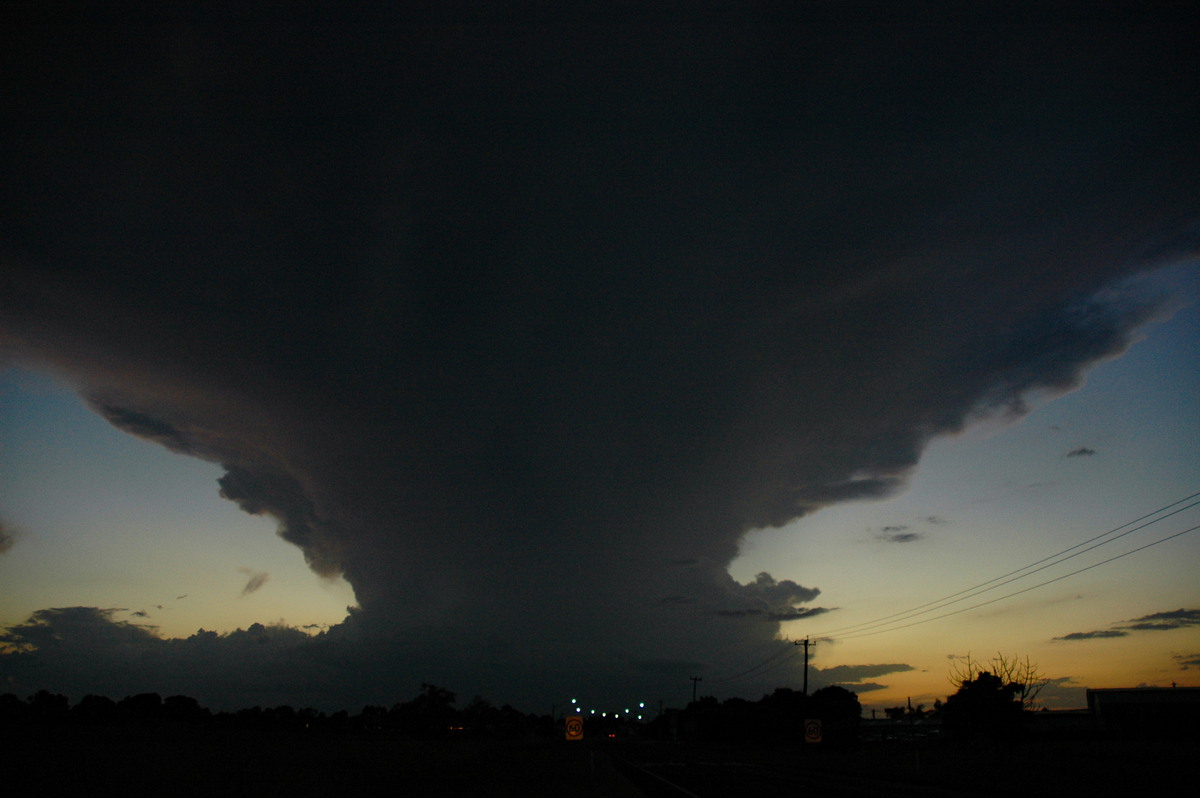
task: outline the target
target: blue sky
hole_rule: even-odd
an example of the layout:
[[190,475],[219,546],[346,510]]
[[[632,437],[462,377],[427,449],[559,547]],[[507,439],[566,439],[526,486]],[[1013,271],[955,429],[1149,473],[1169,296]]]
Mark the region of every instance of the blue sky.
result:
[[[156,626],[164,636],[184,636],[202,628],[226,631],[256,623],[328,624],[342,620],[354,594],[342,579],[319,579],[306,566],[300,551],[278,539],[273,519],[248,515],[220,496],[216,480],[223,473],[218,465],[173,453],[154,444],[119,431],[84,406],[69,385],[49,374],[10,367],[0,378],[0,505],[5,523],[17,540],[0,562],[0,582],[4,583],[2,621],[12,624],[45,607],[90,606],[124,608],[118,617]],[[244,596],[242,590],[256,572],[269,575],[261,588]]]
[[[1014,423],[986,419],[960,434],[936,439],[925,452],[907,490],[887,500],[834,506],[780,528],[749,532],[731,571],[742,582],[761,571],[826,588],[816,603],[840,609],[809,623],[784,624],[784,634],[821,636],[834,631],[838,642],[822,646],[817,665],[856,661],[900,661],[913,664],[918,672],[891,675],[892,688],[864,696],[864,702],[900,702],[910,694],[928,702],[945,692],[948,655],[1028,654],[1052,678],[1071,677],[1076,688],[1195,681],[1174,657],[1200,651],[1200,630],[1194,627],[1116,639],[1063,642],[1052,638],[1200,603],[1200,532],[1188,534],[1063,581],[941,620],[929,620],[1063,575],[1200,523],[1200,509],[1192,509],[1058,565],[966,601],[888,623],[871,623],[984,583],[1094,537],[1200,490],[1200,401],[1200,308],[1195,265],[1183,264],[1157,273],[1151,280],[1179,298],[1182,306],[1171,318],[1145,326],[1142,337],[1121,356],[1094,366],[1082,387],[1059,397],[1044,397],[1029,415]],[[1082,701],[1082,690],[1074,690],[1062,702]]]

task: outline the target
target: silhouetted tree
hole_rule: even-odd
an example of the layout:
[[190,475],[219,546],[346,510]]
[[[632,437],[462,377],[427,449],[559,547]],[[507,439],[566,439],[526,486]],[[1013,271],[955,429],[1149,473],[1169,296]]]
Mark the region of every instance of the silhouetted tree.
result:
[[454,707],[456,696],[452,691],[423,682],[420,694],[412,700],[394,706],[389,716],[397,726],[406,732],[425,735],[444,733],[447,728],[457,724],[457,712]]
[[201,723],[207,719],[209,713],[201,707],[198,701],[193,697],[181,695],[172,695],[163,700],[161,710],[161,715],[164,720],[180,723],[194,724]]
[[383,706],[365,705],[355,720],[356,724],[362,730],[375,732],[383,730],[388,724],[389,719],[388,710]]
[[46,690],[40,690],[30,697],[28,704],[30,717],[36,722],[51,723],[62,723],[68,719],[70,706],[68,698],[64,695],[51,693]]
[[832,744],[847,743],[856,739],[861,713],[861,705],[856,693],[837,685],[831,685],[819,689],[812,694],[807,703],[805,710],[807,717],[821,719],[823,740]]
[[162,700],[160,695],[156,693],[143,693],[124,698],[117,703],[118,714],[123,721],[144,724],[156,723],[161,717]]
[[24,722],[28,715],[29,711],[28,705],[13,693],[0,694],[0,726],[15,725]]
[[72,717],[79,722],[89,724],[106,724],[114,722],[118,715],[117,705],[113,700],[105,696],[90,694],[83,697],[71,710]]
[[976,680],[981,673],[987,672],[998,678],[1006,687],[1011,686],[1015,687],[1015,696],[1025,710],[1035,710],[1037,697],[1048,681],[1035,663],[1026,656],[1023,660],[1016,657],[1010,657],[998,652],[987,664],[974,659],[969,653],[964,657],[956,659],[950,675],[950,681],[957,688]]
[[987,671],[980,671],[974,680],[964,682],[955,694],[949,697],[942,708],[945,725],[957,734],[967,738],[983,733],[994,738],[1009,738],[1019,731],[1022,714],[1022,705],[1020,699],[1021,686],[1016,683],[1005,683],[1001,678]]

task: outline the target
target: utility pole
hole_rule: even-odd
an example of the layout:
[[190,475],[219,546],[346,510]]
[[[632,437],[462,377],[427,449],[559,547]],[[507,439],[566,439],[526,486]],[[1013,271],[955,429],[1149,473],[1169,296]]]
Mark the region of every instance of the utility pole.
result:
[[693,696],[692,701],[694,704],[696,700],[697,688],[697,683],[702,680],[702,677],[692,676],[688,678],[693,681]]
[[806,639],[794,641],[794,645],[804,645],[804,672],[803,695],[807,697],[808,691],[808,675],[809,649],[810,641],[808,637],[804,638]]

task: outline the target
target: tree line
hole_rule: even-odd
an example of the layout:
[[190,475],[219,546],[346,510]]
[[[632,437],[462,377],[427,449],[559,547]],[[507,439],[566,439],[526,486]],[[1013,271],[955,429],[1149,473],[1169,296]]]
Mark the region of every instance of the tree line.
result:
[[[414,698],[388,706],[366,705],[355,715],[343,710],[329,714],[307,707],[253,707],[215,714],[190,696],[143,693],[117,700],[89,694],[72,706],[68,698],[42,689],[23,701],[12,693],[0,695],[0,728],[27,724],[126,725],[178,724],[227,728],[337,732],[388,733],[422,737],[478,736],[498,737],[562,736],[563,719],[523,713],[508,705],[497,707],[478,695],[459,709],[455,692],[426,682]],[[856,693],[835,684],[807,694],[781,687],[757,701],[731,697],[722,702],[708,695],[680,710],[669,710],[647,723],[634,723],[621,718],[585,718],[588,737],[638,736],[659,739],[723,742],[744,741],[792,741],[804,739],[808,720],[821,720],[823,743],[834,744],[856,741],[862,708]],[[890,719],[938,718],[953,735],[1007,737],[1020,733],[1025,714],[1034,708],[1038,692],[1046,681],[1033,663],[998,655],[986,664],[964,657],[950,674],[957,691],[927,713],[921,704],[914,710],[898,707],[885,710]]]
[[310,707],[297,708],[287,705],[272,707],[255,706],[234,711],[211,712],[191,696],[174,695],[164,698],[156,693],[143,693],[116,700],[101,695],[87,695],[73,705],[66,696],[41,689],[24,701],[12,693],[0,694],[0,728],[28,725],[122,725],[141,726],[167,724],[220,728],[320,732],[394,733],[422,737],[475,736],[510,737],[552,734],[555,728],[553,718],[523,713],[508,705],[497,707],[478,695],[459,709],[455,693],[432,684],[423,684],[417,697],[388,706],[366,705],[355,715],[343,710],[328,714]]

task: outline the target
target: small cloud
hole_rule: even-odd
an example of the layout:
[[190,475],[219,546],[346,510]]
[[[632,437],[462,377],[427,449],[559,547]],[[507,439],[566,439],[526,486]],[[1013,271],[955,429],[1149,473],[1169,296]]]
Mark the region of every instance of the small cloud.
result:
[[1058,637],[1053,638],[1054,640],[1069,641],[1074,641],[1092,639],[1114,638],[1128,636],[1128,631],[1115,630],[1097,630],[1085,632],[1077,632]]
[[942,525],[948,523],[943,517],[935,515],[930,515],[925,518],[926,523],[933,525]]
[[910,531],[910,527],[903,525],[897,525],[895,526],[885,526],[876,537],[879,540],[891,543],[907,543],[919,540],[924,537],[924,533],[920,532]]
[[130,613],[132,617],[145,618],[150,617],[148,613],[144,610],[138,610]]
[[1079,447],[1067,453],[1065,456],[1069,458],[1074,457],[1090,457],[1097,454],[1096,450],[1086,447]]
[[9,529],[0,521],[0,555],[4,554],[12,548],[16,541],[15,537]]
[[176,600],[180,600],[188,597],[188,595],[190,595],[185,593],[176,597]]
[[252,569],[243,567],[238,570],[248,575],[248,580],[241,592],[241,596],[247,596],[261,589],[268,580],[269,576],[267,572],[252,571]]
[[1200,653],[1192,653],[1190,654],[1176,654],[1172,656],[1178,662],[1180,670],[1189,670],[1190,667],[1200,667]]

